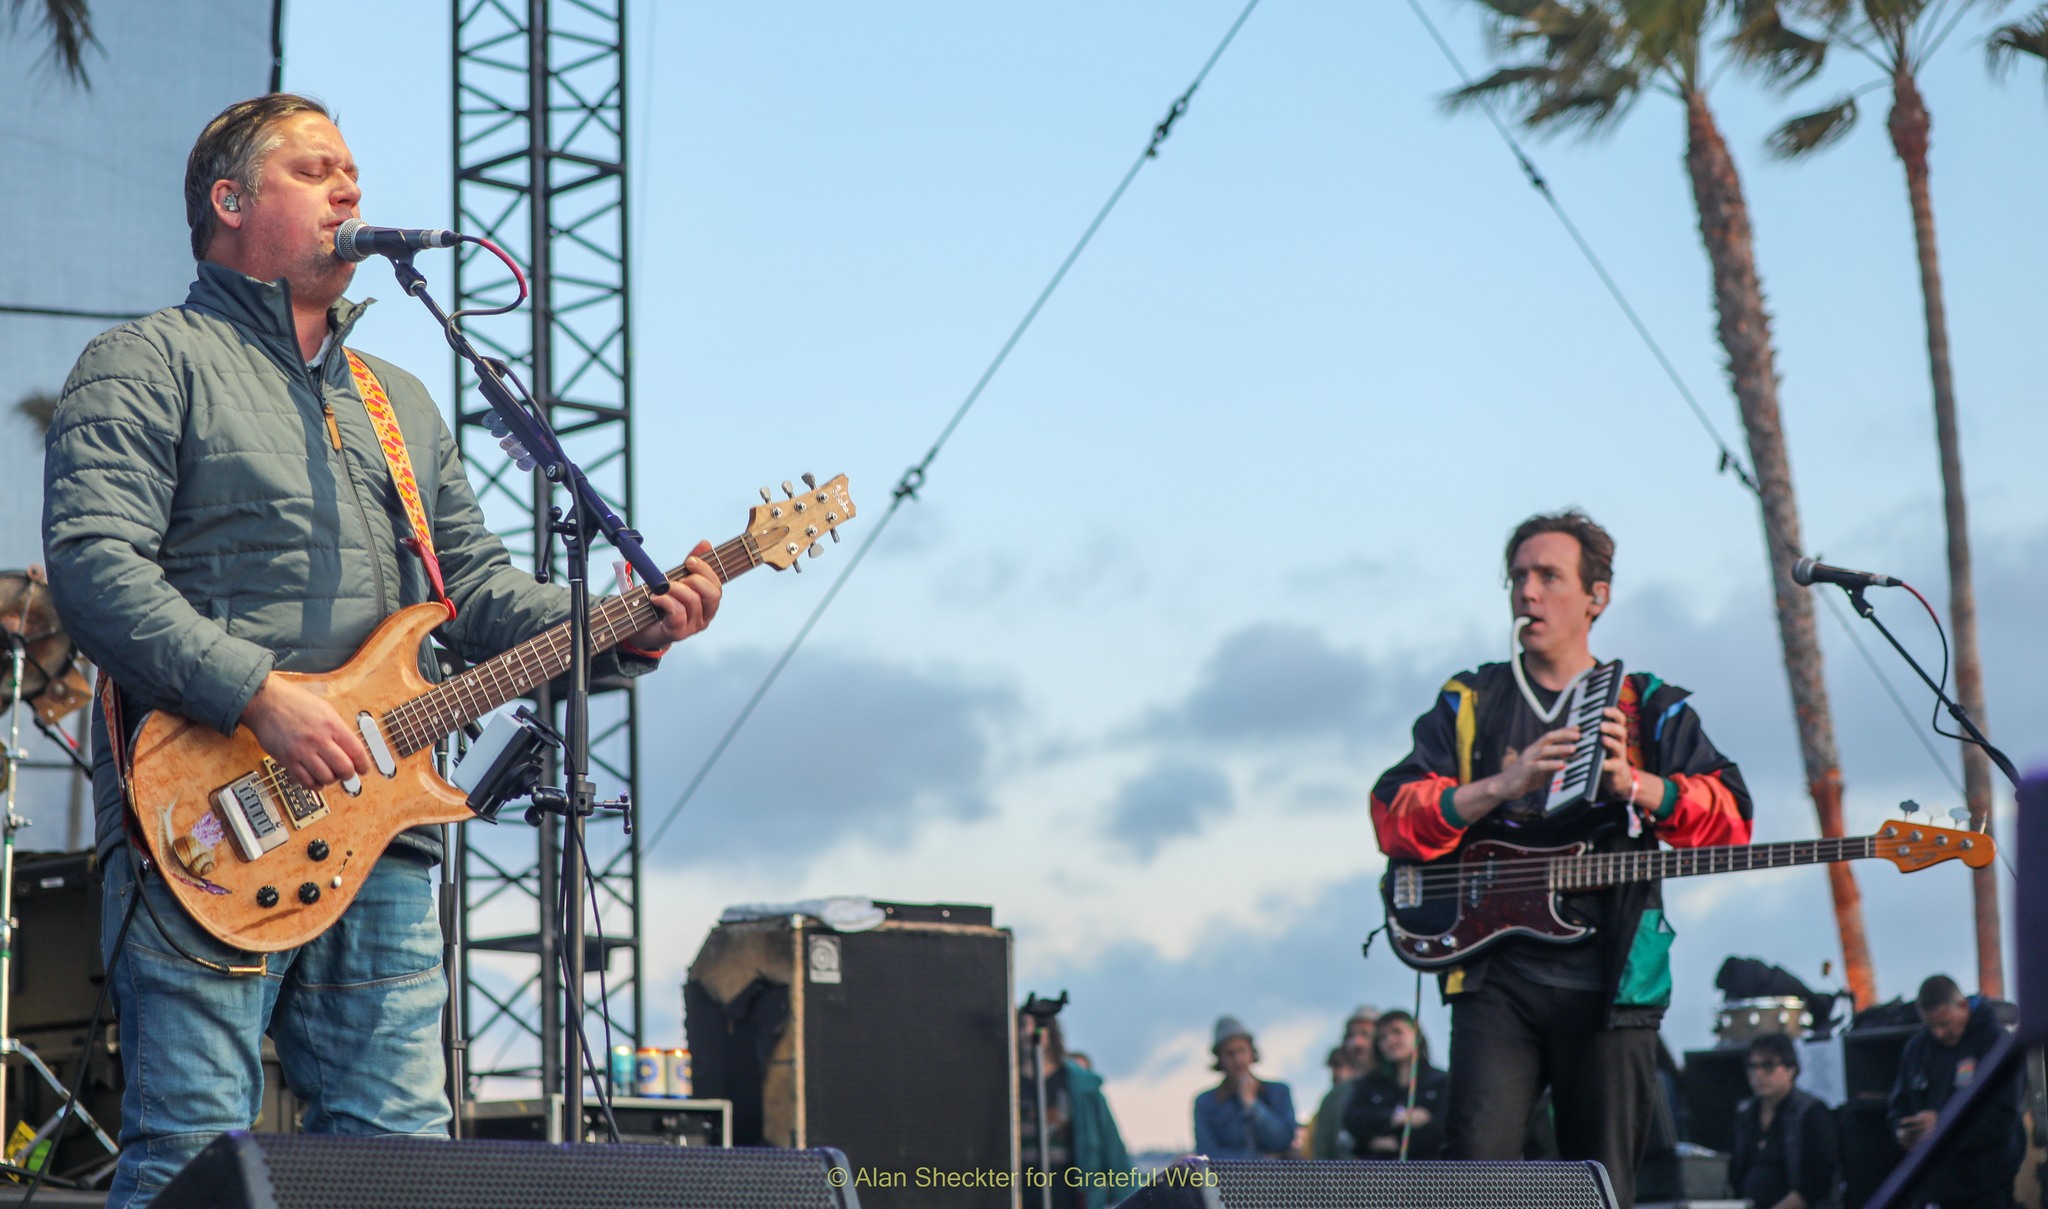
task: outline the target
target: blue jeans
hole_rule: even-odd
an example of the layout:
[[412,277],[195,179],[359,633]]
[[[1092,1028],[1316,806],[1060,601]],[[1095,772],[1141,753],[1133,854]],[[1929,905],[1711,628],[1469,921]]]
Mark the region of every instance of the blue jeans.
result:
[[117,964],[110,948],[137,889],[131,854],[124,845],[105,862],[101,945],[112,975],[125,1080],[120,1138],[123,1148],[107,1204],[110,1209],[140,1209],[201,1149],[221,1132],[249,1128],[262,1107],[261,1036],[272,1035],[291,1091],[306,1104],[302,1123],[308,1132],[446,1137],[449,1118],[440,1027],[447,997],[432,865],[417,851],[394,847],[379,861],[345,915],[328,931],[302,947],[270,955],[267,975],[230,977],[195,965],[167,941],[157,922],[188,952],[221,964],[257,964],[251,956],[228,948],[201,930],[154,875],[143,886],[147,904],[136,913]]

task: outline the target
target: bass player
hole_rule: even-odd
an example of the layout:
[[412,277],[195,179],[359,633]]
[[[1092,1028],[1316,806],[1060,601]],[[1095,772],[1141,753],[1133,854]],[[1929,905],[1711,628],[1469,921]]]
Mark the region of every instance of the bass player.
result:
[[[1413,750],[1373,787],[1371,813],[1379,845],[1389,856],[1427,861],[1451,854],[1469,839],[1493,838],[1536,847],[1590,840],[1597,851],[1748,843],[1751,801],[1736,766],[1713,747],[1683,690],[1641,670],[1628,674],[1600,726],[1604,757],[1595,804],[1546,816],[1547,789],[1580,740],[1578,728],[1558,722],[1574,681],[1597,665],[1589,647],[1589,629],[1610,603],[1614,540],[1580,512],[1528,518],[1511,535],[1504,554],[1520,664],[1491,663],[1453,677],[1413,728]],[[1636,882],[1564,899],[1566,915],[1596,929],[1589,939],[1569,946],[1513,936],[1443,973],[1440,986],[1452,1016],[1446,1159],[1520,1159],[1531,1113],[1545,1087],[1550,1091],[1562,1157],[1603,1163],[1624,1209],[1630,1207],[1656,1089],[1657,1026],[1672,994],[1668,951],[1675,933],[1664,916],[1658,882]]]
[[[422,384],[407,372],[343,348],[363,305],[342,298],[354,268],[334,255],[335,228],[358,213],[357,166],[325,107],[307,98],[276,93],[231,105],[204,127],[188,159],[184,195],[198,275],[185,302],[102,334],[87,346],[66,384],[47,443],[44,533],[50,580],[66,630],[119,687],[124,732],[147,710],[166,710],[228,734],[245,725],[300,784],[316,788],[372,775],[372,754],[327,701],[277,673],[333,671],[388,615],[441,594],[454,614],[439,633],[459,656],[480,661],[563,620],[569,593],[517,571],[486,526],[449,432]],[[431,830],[400,834],[337,924],[311,942],[258,961],[217,942],[188,919],[158,876],[143,876],[124,838],[122,791],[103,710],[94,711],[97,847],[104,866],[103,950],[113,982],[125,1076],[120,1158],[108,1205],[141,1207],[218,1132],[249,1127],[261,1104],[260,1038],[270,1032],[309,1132],[445,1136],[449,1118],[440,1045],[446,988],[431,866],[441,853]],[[647,671],[671,643],[701,631],[718,611],[720,581],[694,556],[668,594],[652,598],[660,616],[595,667],[602,675]],[[117,954],[112,944],[136,894],[145,900]]]

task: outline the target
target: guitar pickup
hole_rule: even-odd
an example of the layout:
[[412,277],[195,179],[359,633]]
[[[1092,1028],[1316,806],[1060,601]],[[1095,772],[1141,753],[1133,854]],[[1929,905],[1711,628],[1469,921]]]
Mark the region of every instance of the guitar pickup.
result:
[[254,861],[285,842],[291,829],[302,828],[327,815],[328,809],[321,795],[298,784],[276,762],[266,759],[262,770],[241,777],[216,791],[212,800],[244,860]]
[[1410,866],[1398,867],[1393,872],[1392,890],[1393,906],[1398,910],[1419,908],[1422,904],[1421,866]]

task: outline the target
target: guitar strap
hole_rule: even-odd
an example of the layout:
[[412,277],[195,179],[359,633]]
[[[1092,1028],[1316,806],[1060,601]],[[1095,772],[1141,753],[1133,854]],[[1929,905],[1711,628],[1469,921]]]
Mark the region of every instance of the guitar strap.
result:
[[401,541],[421,559],[437,600],[447,609],[450,621],[456,617],[456,608],[447,596],[442,571],[434,549],[421,495],[401,431],[388,396],[370,367],[355,351],[344,349],[361,398],[384,455],[406,515],[411,534]]

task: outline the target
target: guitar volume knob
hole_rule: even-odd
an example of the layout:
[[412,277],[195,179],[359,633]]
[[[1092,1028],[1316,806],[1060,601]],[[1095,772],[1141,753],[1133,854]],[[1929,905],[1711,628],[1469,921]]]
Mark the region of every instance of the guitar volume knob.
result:
[[259,906],[268,909],[276,906],[279,900],[279,893],[274,886],[265,885],[258,890],[255,897]]
[[297,896],[303,904],[311,905],[317,902],[321,896],[321,889],[316,883],[308,881],[302,884],[298,889]]
[[308,845],[307,854],[310,859],[317,862],[326,860],[330,853],[330,847],[324,839],[314,839]]

